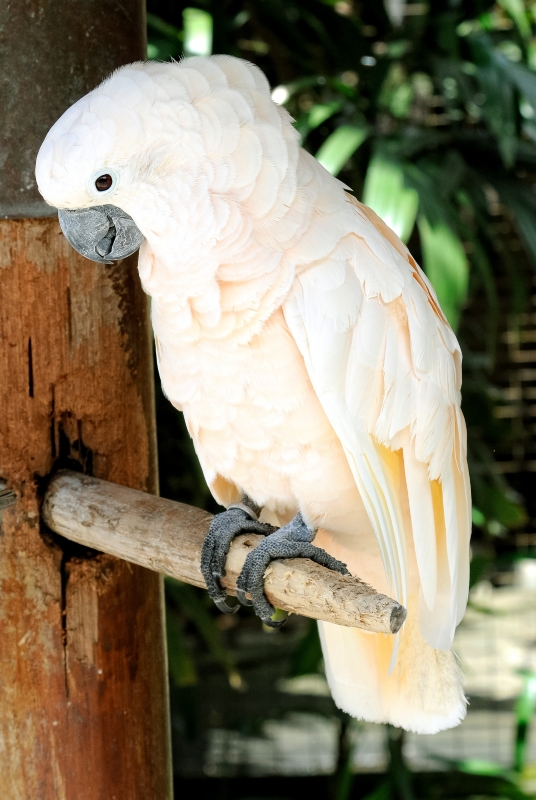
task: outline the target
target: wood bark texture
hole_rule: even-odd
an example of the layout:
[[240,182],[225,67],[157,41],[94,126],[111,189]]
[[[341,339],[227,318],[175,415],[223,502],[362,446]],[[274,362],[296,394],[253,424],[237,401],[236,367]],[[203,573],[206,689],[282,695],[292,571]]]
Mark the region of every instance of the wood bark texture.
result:
[[[212,517],[209,513],[187,505],[156,497],[72,472],[65,471],[54,475],[46,492],[42,511],[45,522],[53,530],[77,543],[95,548],[201,587],[206,586],[200,569],[201,548]],[[395,601],[379,593],[357,578],[338,574],[307,559],[284,559],[272,561],[266,572],[265,589],[267,597],[274,606],[294,613],[351,627],[358,627],[371,632],[394,633],[399,630],[406,616],[406,610]],[[226,575],[222,583],[230,594],[236,595],[236,582],[247,555],[263,538],[258,535],[248,534],[238,537],[232,544],[226,564]]]
[[158,574],[105,554],[99,554],[61,539],[40,525],[41,494],[47,475],[58,466],[69,466],[148,492],[157,491],[151,357],[147,303],[139,284],[135,256],[110,267],[83,260],[66,242],[55,219],[0,221],[0,479],[17,494],[17,503],[1,511],[0,566],[0,794],[3,800],[163,800],[171,796],[166,672],[162,612],[162,584]]

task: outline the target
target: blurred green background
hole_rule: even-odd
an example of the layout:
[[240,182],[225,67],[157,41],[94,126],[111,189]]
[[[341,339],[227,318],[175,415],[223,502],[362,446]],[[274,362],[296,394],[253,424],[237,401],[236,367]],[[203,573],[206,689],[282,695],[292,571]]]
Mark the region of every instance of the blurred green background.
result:
[[[245,609],[238,616],[220,617],[202,591],[171,581],[167,585],[168,637],[176,795],[222,798],[290,798],[306,796],[333,798],[522,797],[536,792],[536,741],[531,743],[531,723],[536,687],[534,652],[536,618],[523,621],[523,648],[512,632],[523,611],[536,606],[531,564],[536,563],[536,135],[536,3],[508,0],[495,3],[461,0],[404,3],[399,0],[208,0],[194,7],[174,0],[148,0],[148,58],[162,60],[196,54],[229,53],[258,64],[273,86],[273,99],[291,111],[305,147],[397,232],[427,272],[464,352],[463,409],[467,420],[474,507],[471,614],[459,645],[462,664],[469,672],[470,716],[458,733],[423,747],[395,729],[359,725],[338,712],[326,691],[316,626],[295,617],[280,631],[269,631]],[[161,494],[215,511],[180,414],[167,403],[157,385]],[[469,639],[488,660],[470,662]],[[510,673],[502,678],[500,658],[512,661]]]

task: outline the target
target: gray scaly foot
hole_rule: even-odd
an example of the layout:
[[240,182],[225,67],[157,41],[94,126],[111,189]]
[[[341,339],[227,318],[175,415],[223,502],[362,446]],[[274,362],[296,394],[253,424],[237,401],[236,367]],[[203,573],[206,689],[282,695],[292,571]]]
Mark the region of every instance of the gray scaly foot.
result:
[[[316,532],[306,525],[300,512],[290,523],[267,536],[247,557],[237,583],[237,595],[240,602],[247,605],[253,604],[255,612],[268,627],[280,627],[286,620],[276,621],[270,619],[275,610],[264,595],[264,577],[267,567],[271,560],[281,558],[308,558],[330,569],[346,575],[350,574],[346,565],[331,556],[323,550],[311,544]],[[246,592],[252,596],[252,604],[246,597]]]
[[225,574],[225,563],[231,543],[236,536],[245,533],[254,533],[264,535],[271,534],[274,530],[273,526],[256,521],[258,508],[245,496],[241,504],[232,504],[225,512],[215,515],[203,544],[201,559],[201,568],[209,594],[220,611],[230,614],[238,611],[239,605],[229,606],[226,602],[226,593],[221,584],[221,579]]

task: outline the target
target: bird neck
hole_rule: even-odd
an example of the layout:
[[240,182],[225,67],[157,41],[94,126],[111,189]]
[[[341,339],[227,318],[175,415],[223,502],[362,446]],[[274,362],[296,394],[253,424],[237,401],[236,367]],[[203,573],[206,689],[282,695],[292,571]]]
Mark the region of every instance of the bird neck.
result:
[[261,252],[251,253],[251,258],[237,263],[217,262],[208,251],[204,262],[197,261],[188,266],[157,256],[145,242],[141,249],[138,266],[143,288],[152,298],[152,314],[154,330],[162,340],[171,336],[178,341],[193,342],[205,339],[248,342],[261,330],[266,320],[284,301],[291,287],[294,274],[293,266],[283,253],[267,255]]

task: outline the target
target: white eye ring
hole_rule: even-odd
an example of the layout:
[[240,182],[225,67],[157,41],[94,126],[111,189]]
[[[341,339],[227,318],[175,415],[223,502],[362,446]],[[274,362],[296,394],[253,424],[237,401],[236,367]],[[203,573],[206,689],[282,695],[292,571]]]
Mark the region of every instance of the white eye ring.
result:
[[[102,167],[94,172],[89,179],[87,185],[87,189],[90,195],[94,198],[99,199],[104,197],[108,197],[116,191],[119,183],[119,177],[114,169],[107,167]],[[97,180],[107,178],[112,180],[109,186],[104,185],[103,188],[98,188]]]

